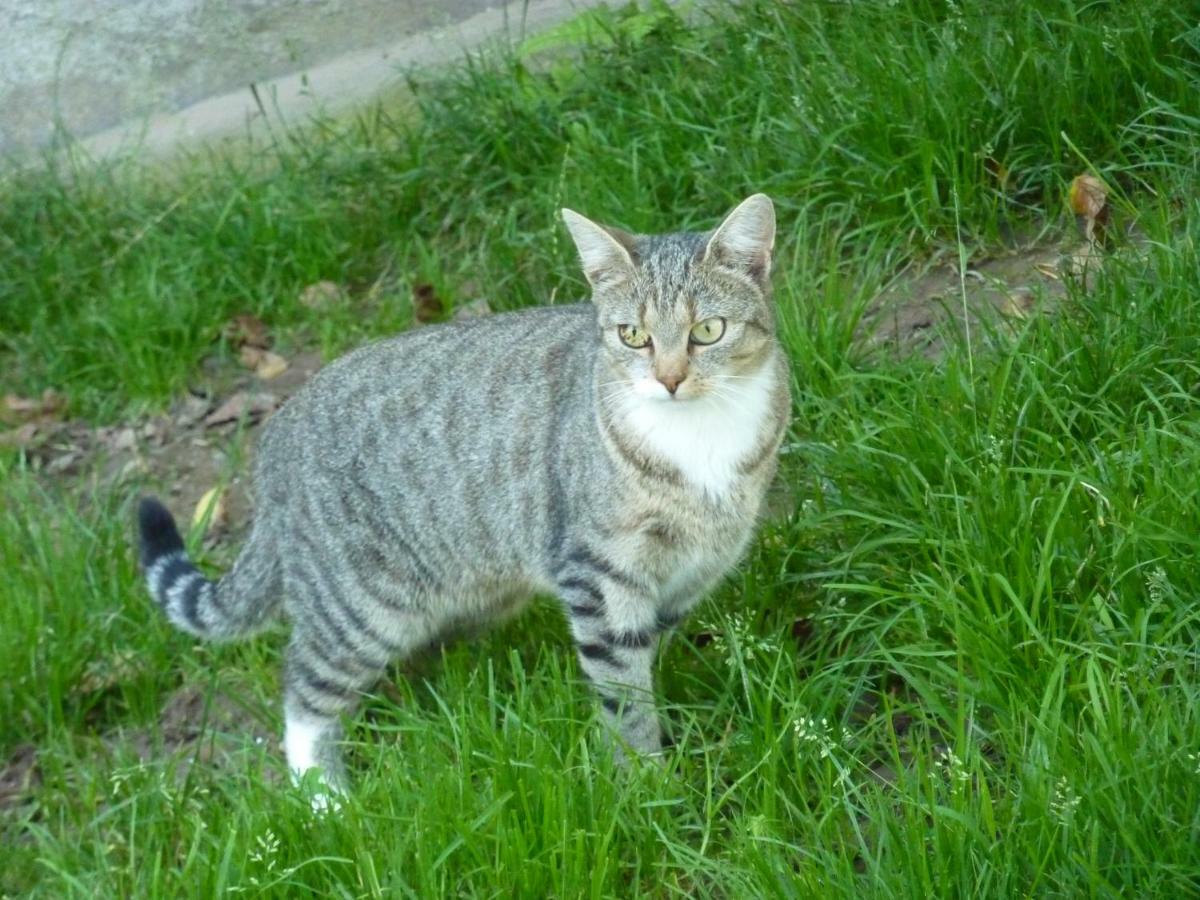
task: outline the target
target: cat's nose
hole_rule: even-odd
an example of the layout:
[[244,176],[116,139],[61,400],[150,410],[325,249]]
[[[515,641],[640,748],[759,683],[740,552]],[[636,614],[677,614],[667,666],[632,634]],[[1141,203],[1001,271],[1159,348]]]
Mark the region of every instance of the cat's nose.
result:
[[686,378],[686,373],[680,374],[671,374],[658,376],[658,380],[665,386],[671,395],[675,394],[679,386]]

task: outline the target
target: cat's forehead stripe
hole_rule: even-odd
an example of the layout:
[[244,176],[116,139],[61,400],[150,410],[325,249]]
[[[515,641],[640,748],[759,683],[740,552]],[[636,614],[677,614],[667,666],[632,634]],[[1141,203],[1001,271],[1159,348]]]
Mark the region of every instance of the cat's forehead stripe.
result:
[[647,283],[653,288],[652,298],[660,314],[675,309],[686,288],[689,276],[701,248],[705,235],[690,233],[681,233],[650,237],[642,249],[642,271]]

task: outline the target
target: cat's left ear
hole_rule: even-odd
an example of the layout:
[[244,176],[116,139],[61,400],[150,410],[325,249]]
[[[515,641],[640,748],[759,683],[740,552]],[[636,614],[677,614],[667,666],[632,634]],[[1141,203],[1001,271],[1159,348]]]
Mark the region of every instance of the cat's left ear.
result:
[[705,247],[704,260],[748,274],[759,284],[765,287],[769,280],[771,259],[775,236],[775,216],[773,204],[769,197],[762,193],[752,195],[737,206],[715,231]]

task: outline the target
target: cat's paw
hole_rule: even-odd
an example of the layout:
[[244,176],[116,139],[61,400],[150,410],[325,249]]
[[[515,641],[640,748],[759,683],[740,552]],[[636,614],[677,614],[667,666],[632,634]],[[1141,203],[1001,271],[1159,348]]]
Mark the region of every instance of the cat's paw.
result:
[[295,786],[308,800],[314,814],[320,816],[341,810],[346,794],[345,789],[335,781],[328,779],[320,768],[311,768],[302,773],[292,772],[292,779]]

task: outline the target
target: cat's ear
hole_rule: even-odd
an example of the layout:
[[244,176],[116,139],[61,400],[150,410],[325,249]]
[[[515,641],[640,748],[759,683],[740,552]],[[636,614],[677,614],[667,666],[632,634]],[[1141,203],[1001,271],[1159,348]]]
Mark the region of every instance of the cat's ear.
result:
[[610,286],[626,279],[634,274],[635,266],[633,261],[634,241],[632,236],[618,229],[602,226],[571,210],[563,208],[562,215],[580,255],[584,274],[594,289]]
[[744,272],[764,286],[769,279],[770,267],[775,235],[775,216],[773,204],[769,197],[762,193],[752,195],[737,206],[725,219],[713,234],[706,245],[703,258],[716,264]]

